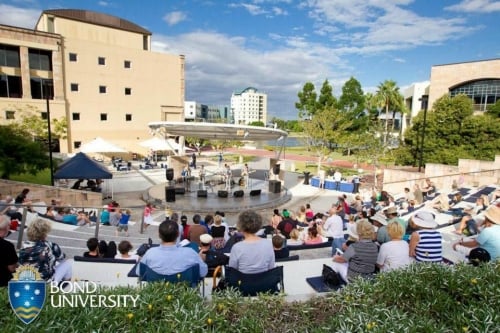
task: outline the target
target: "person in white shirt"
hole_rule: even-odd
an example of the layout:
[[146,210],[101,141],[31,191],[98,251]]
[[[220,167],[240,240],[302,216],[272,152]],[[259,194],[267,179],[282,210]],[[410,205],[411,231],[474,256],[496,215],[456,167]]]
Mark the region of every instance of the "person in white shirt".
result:
[[342,249],[342,245],[345,241],[343,229],[343,221],[341,217],[337,215],[337,211],[335,207],[332,207],[329,211],[329,216],[322,227],[322,234],[327,237],[333,237],[332,248],[332,255],[336,254],[336,249]]
[[387,231],[391,240],[388,242],[382,244],[379,251],[376,264],[380,269],[381,272],[389,271],[395,269],[404,267],[410,264],[412,260],[409,255],[409,243],[401,239],[404,234],[403,226],[397,221],[392,221],[387,226]]
[[119,243],[118,248],[118,252],[115,256],[114,258],[116,259],[120,259],[133,260],[138,261],[140,257],[136,254],[129,254],[133,247],[131,243],[126,240],[124,240]]
[[342,177],[342,176],[339,170],[336,170],[333,176],[334,180],[336,184],[336,186],[335,190],[339,190],[340,188],[340,184]]

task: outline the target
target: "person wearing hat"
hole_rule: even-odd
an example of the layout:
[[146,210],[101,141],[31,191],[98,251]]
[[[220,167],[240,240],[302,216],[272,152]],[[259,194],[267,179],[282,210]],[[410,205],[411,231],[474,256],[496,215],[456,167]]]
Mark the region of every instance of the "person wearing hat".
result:
[[397,206],[389,206],[385,211],[386,216],[387,218],[387,222],[388,224],[395,221],[399,223],[400,223],[403,228],[404,232],[406,232],[408,224],[407,225],[407,221],[404,220],[399,217],[398,216]]
[[284,209],[282,214],[283,216],[283,220],[278,224],[277,229],[286,239],[290,239],[290,233],[293,229],[297,227],[297,221],[292,218],[290,213],[288,210]]
[[479,247],[482,248],[488,252],[492,261],[494,261],[498,259],[500,255],[500,207],[496,206],[490,206],[484,213],[485,220],[482,225],[482,229],[476,239],[461,240],[457,243],[453,244],[453,249],[469,256],[471,249]]
[[387,229],[387,225],[388,223],[386,217],[383,213],[380,212],[370,217],[370,220],[376,228],[376,238],[377,242],[381,245],[382,244],[390,241],[391,239],[388,233]]
[[411,226],[416,230],[411,234],[409,248],[410,246],[410,256],[415,258],[417,262],[442,262],[442,237],[439,231],[434,230],[437,226],[437,224],[432,213],[427,211],[418,211],[411,219]]
[[200,237],[200,244],[199,253],[201,258],[205,261],[206,261],[206,254],[208,250],[209,252],[212,248],[211,244],[213,240],[213,237],[209,234],[202,234]]

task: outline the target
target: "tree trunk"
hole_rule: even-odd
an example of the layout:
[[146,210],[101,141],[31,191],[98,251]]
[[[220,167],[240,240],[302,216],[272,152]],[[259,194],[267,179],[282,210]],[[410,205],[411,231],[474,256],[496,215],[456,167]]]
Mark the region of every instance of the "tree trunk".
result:
[[385,127],[384,142],[384,146],[387,142],[388,134],[388,128],[389,110],[389,103],[387,98],[385,103],[386,109],[386,114]]

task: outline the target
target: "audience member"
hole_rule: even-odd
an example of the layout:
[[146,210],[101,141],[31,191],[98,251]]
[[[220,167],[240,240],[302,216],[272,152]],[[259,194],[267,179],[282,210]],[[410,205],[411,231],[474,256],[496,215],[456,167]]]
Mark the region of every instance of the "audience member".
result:
[[418,184],[414,184],[414,190],[413,194],[415,199],[414,199],[416,204],[418,205],[422,204],[424,200],[423,195],[423,193]]
[[31,223],[27,230],[27,236],[30,241],[34,242],[33,246],[21,249],[19,253],[19,263],[22,265],[27,264],[31,264],[35,266],[44,280],[51,280],[57,283],[62,281],[71,279],[72,266],[70,261],[65,260],[65,256],[58,245],[47,240],[48,233],[50,232],[51,228],[50,222],[45,219],[37,219]]
[[244,211],[238,216],[237,228],[244,236],[244,240],[233,245],[230,254],[229,266],[236,269],[245,274],[250,274],[263,272],[271,269],[275,267],[275,258],[272,243],[256,235],[256,234],[262,227],[262,216],[253,211]]
[[145,230],[152,224],[153,220],[152,213],[154,210],[152,203],[148,202],[145,207],[143,211],[143,220],[144,230]]
[[412,228],[417,229],[411,234],[409,247],[410,249],[410,256],[415,258],[416,262],[442,262],[442,237],[440,231],[434,230],[437,226],[437,223],[435,222],[433,214],[427,211],[418,211],[411,219]]
[[323,239],[321,235],[318,231],[317,225],[314,222],[308,227],[307,231],[307,235],[304,241],[304,244],[307,245],[319,244],[323,242]]
[[399,217],[398,218],[398,214],[397,207],[393,206],[387,208],[385,212],[387,219],[387,223],[396,222],[400,223],[400,224],[405,232],[406,231],[408,224],[405,220]]
[[[185,247],[177,247],[177,241],[179,230],[177,223],[167,220],[160,224],[158,229],[161,242],[160,246],[150,248],[141,259],[140,262],[142,263],[158,274],[166,275],[170,275],[182,272],[195,265],[199,265],[200,276],[205,277],[208,271],[208,267],[199,254],[195,253],[192,249]],[[140,264],[137,267],[137,274],[141,276]]]
[[93,258],[97,258],[101,257],[101,254],[99,250],[99,242],[97,238],[92,237],[87,240],[87,245],[88,251],[84,252],[83,255],[84,257]]
[[485,196],[480,196],[482,197],[477,198],[474,206],[466,208],[462,212],[464,215],[461,220],[458,228],[455,232],[458,234],[466,233],[466,235],[474,235],[478,233],[478,229],[476,220],[479,214],[485,210],[486,210],[488,202],[485,202]]
[[277,229],[285,238],[289,239],[290,237],[290,233],[293,229],[297,227],[297,221],[292,218],[290,213],[287,209],[283,210],[283,217],[282,221],[278,224]]
[[15,271],[17,266],[18,258],[14,245],[10,242],[3,239],[8,235],[10,227],[10,218],[6,215],[0,215],[0,253],[2,254],[0,258],[0,287],[5,287],[8,285],[8,281],[12,279],[12,275]]
[[378,246],[373,242],[374,234],[374,226],[367,220],[361,220],[356,223],[356,228],[359,240],[348,247],[345,252],[341,254],[340,253],[333,255],[333,269],[338,272],[344,281],[351,282],[357,277],[371,277],[375,272],[376,262],[378,254]]
[[332,245],[332,255],[336,253],[336,248],[342,248],[342,245],[345,241],[343,229],[343,221],[341,217],[337,213],[337,209],[333,206],[329,211],[329,216],[325,222],[322,226],[322,232],[325,237],[333,238]]
[[299,230],[296,228],[294,228],[290,233],[290,238],[291,239],[287,240],[287,245],[292,246],[301,245],[305,242],[301,239],[301,234]]
[[200,246],[200,236],[203,234],[208,233],[208,231],[206,227],[202,225],[200,225],[201,217],[199,214],[195,214],[192,219],[194,224],[190,226],[188,236],[188,240],[197,244]]
[[389,236],[391,240],[381,245],[378,255],[377,262],[377,267],[382,271],[388,271],[406,266],[411,263],[411,259],[409,255],[409,245],[406,241],[402,240],[405,230],[399,222],[393,221],[388,224],[387,229]]
[[306,219],[309,223],[310,222],[314,219],[314,213],[312,209],[310,204],[308,202],[306,205]]
[[183,228],[183,232],[182,239],[188,239],[188,235],[190,226],[187,221],[188,221],[188,219],[186,215],[182,215],[181,218],[181,224]]
[[382,212],[379,212],[369,218],[369,219],[373,224],[375,226],[376,234],[376,239],[377,241],[380,245],[389,241],[390,241],[390,238],[388,234],[387,227],[388,222],[385,216]]
[[118,248],[118,252],[120,252],[116,254],[114,258],[116,259],[120,259],[133,260],[137,261],[139,260],[139,256],[135,254],[130,254],[130,252],[133,248],[132,244],[127,240],[123,240],[119,243]]
[[211,234],[213,238],[212,244],[215,249],[219,250],[225,247],[225,243],[229,237],[228,231],[228,227],[222,224],[222,217],[219,215],[215,215],[214,220],[214,224],[211,229]]
[[272,242],[275,258],[276,259],[280,259],[287,258],[291,255],[288,248],[285,244],[285,238],[280,235],[274,235],[272,238]]

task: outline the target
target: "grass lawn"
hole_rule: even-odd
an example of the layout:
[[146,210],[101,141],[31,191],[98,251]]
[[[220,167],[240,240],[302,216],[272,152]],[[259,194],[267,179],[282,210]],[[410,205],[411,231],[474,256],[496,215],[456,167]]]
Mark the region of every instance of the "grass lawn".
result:
[[50,174],[49,169],[44,169],[46,170],[41,171],[35,175],[30,174],[28,173],[13,175],[10,176],[10,180],[29,183],[35,184],[46,185],[50,185]]

